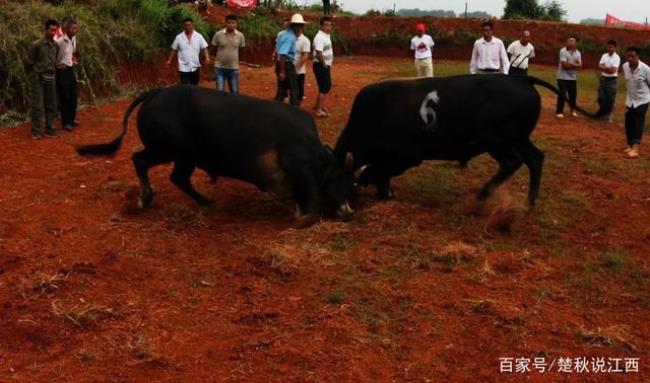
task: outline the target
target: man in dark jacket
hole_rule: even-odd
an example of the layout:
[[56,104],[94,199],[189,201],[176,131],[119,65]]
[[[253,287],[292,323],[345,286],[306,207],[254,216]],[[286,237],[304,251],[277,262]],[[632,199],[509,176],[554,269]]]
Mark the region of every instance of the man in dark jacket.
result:
[[55,83],[56,63],[59,49],[54,40],[55,35],[59,25],[57,21],[50,19],[45,22],[44,29],[44,37],[37,40],[30,46],[26,62],[28,70],[31,72],[31,106],[32,138],[38,141],[41,137],[41,133],[40,124],[43,114],[45,114],[45,137],[56,137],[54,123],[57,113],[56,88]]

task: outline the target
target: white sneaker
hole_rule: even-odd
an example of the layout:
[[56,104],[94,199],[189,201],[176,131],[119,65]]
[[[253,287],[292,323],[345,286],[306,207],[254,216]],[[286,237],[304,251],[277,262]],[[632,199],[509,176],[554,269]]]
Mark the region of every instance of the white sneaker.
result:
[[638,145],[634,145],[627,153],[627,158],[634,159],[639,157],[639,152]]
[[559,118],[564,118],[564,114],[560,113],[561,114],[557,114],[556,117]]

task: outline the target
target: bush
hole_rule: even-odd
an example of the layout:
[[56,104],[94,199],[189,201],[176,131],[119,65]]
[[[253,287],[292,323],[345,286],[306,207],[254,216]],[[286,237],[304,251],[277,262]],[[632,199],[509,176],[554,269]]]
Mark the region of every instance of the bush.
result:
[[[116,86],[110,65],[118,60],[118,48],[112,43],[111,38],[107,31],[120,31],[124,26],[111,19],[104,20],[88,7],[79,6],[67,1],[62,7],[57,7],[41,2],[34,1],[26,3],[7,3],[0,7],[0,17],[3,21],[0,25],[0,33],[2,34],[0,54],[0,78],[4,78],[0,90],[0,98],[3,105],[10,109],[25,109],[29,91],[29,85],[28,74],[24,64],[30,44],[35,40],[42,37],[43,21],[49,18],[54,18],[60,20],[69,15],[74,15],[79,20],[81,31],[79,37],[83,42],[82,58],[78,69],[83,81],[90,77],[115,90]],[[147,43],[147,36],[137,36],[129,39],[143,39],[137,43],[142,45]]]
[[[344,54],[351,54],[349,47],[346,40],[342,37],[338,30],[334,29],[330,35],[333,45],[340,47]],[[318,31],[320,27],[317,23],[310,23],[305,27],[304,33],[309,39],[313,41],[313,39]]]
[[272,19],[266,16],[255,15],[254,16],[241,19],[238,24],[238,28],[245,36],[247,40],[264,41],[272,41],[275,39],[277,34],[282,28],[282,23],[281,19]]
[[59,20],[72,15],[79,21],[80,30],[79,34],[81,58],[78,74],[89,93],[94,97],[93,85],[97,85],[110,91],[118,91],[114,73],[117,66],[122,60],[138,60],[147,61],[152,59],[163,50],[167,50],[175,34],[180,32],[183,18],[192,17],[196,29],[206,37],[212,34],[214,28],[196,16],[191,8],[183,6],[167,7],[167,0],[109,0],[101,2],[98,6],[76,4],[72,1],[66,1],[60,6],[54,6],[41,1],[15,2],[4,3],[0,10],[0,32],[3,37],[0,41],[0,78],[7,79],[0,82],[0,106],[9,109],[26,110],[29,91],[29,82],[24,63],[30,43],[42,36],[42,22],[50,17]]
[[453,32],[452,38],[453,44],[464,45],[473,45],[476,40],[478,39],[478,35],[474,32],[463,29],[458,29]]

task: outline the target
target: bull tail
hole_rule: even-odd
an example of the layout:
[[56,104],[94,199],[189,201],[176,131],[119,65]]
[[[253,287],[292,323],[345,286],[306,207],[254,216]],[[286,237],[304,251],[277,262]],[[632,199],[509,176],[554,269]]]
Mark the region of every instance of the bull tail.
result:
[[541,86],[550,90],[560,97],[566,98],[564,99],[571,107],[573,109],[588,117],[593,118],[600,118],[603,116],[599,113],[592,113],[585,110],[573,103],[564,95],[560,93],[559,89],[555,86],[547,82],[536,77],[528,76],[527,78],[529,83],[532,85],[537,85]]
[[125,113],[123,118],[122,131],[115,139],[107,143],[86,145],[80,146],[76,148],[77,153],[83,156],[89,156],[110,155],[115,153],[121,147],[122,140],[126,133],[128,128],[128,121],[131,114],[138,105],[144,102],[152,96],[158,93],[162,89],[154,89],[143,93],[132,102]]

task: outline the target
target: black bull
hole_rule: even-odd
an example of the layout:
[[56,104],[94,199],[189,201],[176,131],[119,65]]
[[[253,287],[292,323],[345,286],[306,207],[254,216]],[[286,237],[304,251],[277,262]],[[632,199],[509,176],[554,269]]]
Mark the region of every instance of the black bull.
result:
[[223,176],[242,180],[253,184],[282,198],[296,200],[301,215],[298,227],[308,226],[319,220],[322,207],[336,209],[341,218],[348,218],[352,213],[348,200],[353,193],[356,178],[351,170],[353,158],[349,156],[338,163],[330,149],[321,143],[314,121],[307,113],[295,107],[245,96],[235,96],[208,89],[190,86],[175,86],[169,88],[152,90],[141,95],[131,104],[125,114],[122,133],[110,143],[78,147],[77,151],[83,155],[107,155],[117,152],[127,129],[129,116],[139,104],[143,104],[138,114],[138,131],[145,148],[134,154],[132,158],[142,189],[140,204],[143,208],[152,202],[153,192],[148,179],[148,169],[158,165],[175,162],[170,181],[200,204],[212,202],[196,191],[191,184],[190,177],[197,167],[207,172],[213,179]]
[[[356,97],[349,120],[335,147],[335,155],[341,159],[351,152],[355,160],[355,169],[364,168],[358,181],[361,185],[375,185],[381,198],[391,198],[393,194],[389,180],[426,160],[453,160],[465,165],[470,159],[487,152],[499,163],[499,171],[481,189],[478,197],[482,200],[488,197],[494,189],[504,182],[525,163],[530,172],[529,204],[533,207],[539,192],[544,154],[531,143],[530,136],[536,125],[541,111],[541,98],[534,85],[545,87],[559,95],[557,87],[534,77],[494,75],[387,81],[365,87]],[[591,117],[596,117],[573,105],[576,110]]]

